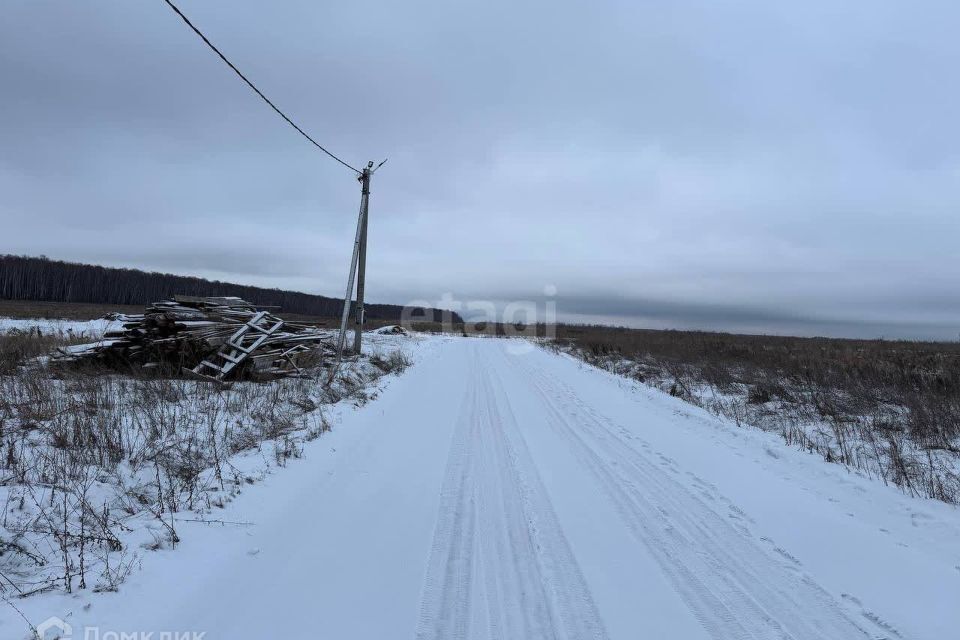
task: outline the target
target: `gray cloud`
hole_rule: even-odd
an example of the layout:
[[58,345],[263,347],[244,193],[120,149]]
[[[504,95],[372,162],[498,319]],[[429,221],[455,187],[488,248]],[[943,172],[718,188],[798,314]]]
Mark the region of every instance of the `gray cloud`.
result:
[[[960,235],[960,129],[952,110],[959,97],[952,81],[960,56],[953,30],[960,13],[954,2],[927,2],[922,10],[896,2],[718,3],[701,0],[653,3],[627,1],[367,3],[363,6],[297,1],[268,6],[246,0],[223,5],[182,0],[183,8],[237,64],[315,136],[354,163],[391,157],[374,181],[368,295],[385,303],[437,298],[447,290],[462,298],[533,298],[553,283],[569,319],[603,318],[628,324],[780,332],[956,338],[960,314],[954,290],[960,271],[955,239]],[[4,229],[0,250],[147,268],[338,295],[344,282],[359,191],[350,174],[315,151],[264,106],[161,3],[34,1],[11,2],[0,25],[0,219]]]

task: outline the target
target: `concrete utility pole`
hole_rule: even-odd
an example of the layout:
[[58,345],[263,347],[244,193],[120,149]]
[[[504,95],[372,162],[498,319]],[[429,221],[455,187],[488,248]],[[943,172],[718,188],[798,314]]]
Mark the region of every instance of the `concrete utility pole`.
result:
[[362,186],[361,203],[350,269],[345,293],[338,341],[337,356],[337,365],[331,371],[330,380],[332,381],[342,359],[350,307],[354,287],[355,275],[357,278],[357,293],[356,320],[354,344],[354,352],[359,354],[362,346],[362,334],[364,319],[364,304],[365,270],[367,239],[367,221],[369,209],[370,182],[372,174],[387,161],[383,160],[375,169],[371,160],[360,173],[359,180]]
[[370,184],[373,162],[371,161],[363,170],[360,178],[362,186],[360,233],[358,268],[356,315],[354,346],[354,352],[360,355],[364,320],[364,302],[365,270],[367,243],[367,235],[369,204]]

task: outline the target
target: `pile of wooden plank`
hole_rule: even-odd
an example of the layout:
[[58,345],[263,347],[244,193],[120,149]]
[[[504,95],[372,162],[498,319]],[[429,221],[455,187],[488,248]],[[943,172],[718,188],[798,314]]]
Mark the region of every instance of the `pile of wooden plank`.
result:
[[310,357],[315,365],[336,354],[332,333],[307,325],[287,322],[239,298],[175,296],[171,299],[151,304],[142,315],[119,315],[111,318],[123,322],[123,330],[106,332],[99,342],[62,348],[53,360],[63,362],[88,362],[94,360],[113,365],[135,366],[185,374],[212,381],[240,378],[266,379],[303,374],[302,361]]

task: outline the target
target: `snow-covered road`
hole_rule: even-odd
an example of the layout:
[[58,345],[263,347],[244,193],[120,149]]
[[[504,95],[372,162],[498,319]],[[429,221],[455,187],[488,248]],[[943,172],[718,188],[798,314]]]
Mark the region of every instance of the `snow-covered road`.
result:
[[[729,425],[673,398],[585,366],[570,358],[507,340],[431,338],[416,348],[416,366],[391,382],[375,401],[345,415],[334,431],[309,445],[303,458],[244,493],[222,513],[222,519],[250,525],[217,525],[183,522],[184,542],[177,551],[152,553],[120,592],[82,600],[44,599],[49,614],[68,615],[77,639],[86,625],[105,632],[205,632],[207,640],[286,638],[375,639],[477,639],[532,640],[542,638],[770,639],[951,638],[960,635],[960,518],[953,507],[913,498],[787,447],[774,436]],[[37,622],[44,614],[31,602],[27,614]]]

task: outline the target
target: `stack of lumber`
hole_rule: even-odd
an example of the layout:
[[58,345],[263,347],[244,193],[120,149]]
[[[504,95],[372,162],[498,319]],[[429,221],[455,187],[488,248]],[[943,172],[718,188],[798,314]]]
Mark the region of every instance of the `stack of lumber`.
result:
[[182,372],[191,376],[218,381],[241,377],[263,379],[302,374],[300,361],[309,353],[318,362],[336,353],[331,334],[308,325],[287,322],[239,298],[175,296],[171,299],[151,304],[142,315],[114,316],[123,323],[123,330],[108,332],[96,343],[61,348],[53,359],[63,362],[79,362],[98,361],[113,365],[128,365]]

